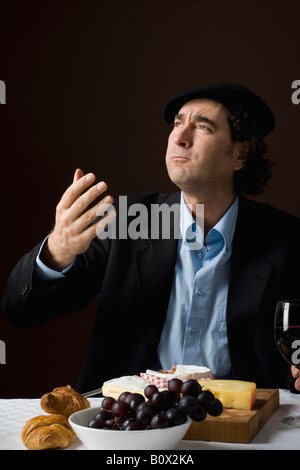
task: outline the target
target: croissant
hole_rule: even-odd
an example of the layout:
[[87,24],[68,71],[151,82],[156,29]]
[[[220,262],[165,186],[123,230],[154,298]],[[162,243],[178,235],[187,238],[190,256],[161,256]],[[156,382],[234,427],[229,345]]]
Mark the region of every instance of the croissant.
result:
[[68,386],[55,388],[52,392],[44,394],[41,398],[41,407],[45,412],[55,414],[60,414],[69,417],[73,413],[83,409],[89,408],[90,404],[88,400],[80,394],[73,389],[70,385],[66,385]]
[[22,440],[25,446],[30,450],[39,450],[59,448],[64,448],[70,445],[74,440],[76,436],[70,425],[66,416],[55,414],[43,415],[35,417],[26,422],[22,431]]

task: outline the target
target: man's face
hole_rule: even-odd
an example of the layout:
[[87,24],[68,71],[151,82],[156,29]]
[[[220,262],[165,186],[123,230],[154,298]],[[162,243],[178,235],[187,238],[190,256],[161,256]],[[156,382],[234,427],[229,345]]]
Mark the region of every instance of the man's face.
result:
[[175,118],[174,127],[169,137],[166,158],[167,169],[171,180],[183,191],[196,194],[200,192],[224,191],[233,190],[233,182],[234,172],[240,169],[243,164],[240,157],[243,143],[239,142],[232,142],[229,124],[227,120],[225,107],[220,103],[205,99],[195,99],[184,104]]

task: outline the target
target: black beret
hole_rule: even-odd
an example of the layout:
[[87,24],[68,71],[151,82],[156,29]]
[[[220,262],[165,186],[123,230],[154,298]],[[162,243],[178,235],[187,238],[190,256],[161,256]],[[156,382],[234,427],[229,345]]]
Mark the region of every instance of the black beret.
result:
[[275,126],[275,117],[273,113],[266,103],[258,96],[244,86],[234,83],[216,83],[212,84],[208,84],[195,88],[190,89],[183,92],[170,99],[166,104],[164,108],[164,117],[168,124],[174,123],[174,117],[185,103],[191,100],[199,98],[204,98],[219,102],[223,104],[227,108],[234,111],[243,110],[247,111],[250,119],[256,124],[257,133],[263,137],[273,130]]

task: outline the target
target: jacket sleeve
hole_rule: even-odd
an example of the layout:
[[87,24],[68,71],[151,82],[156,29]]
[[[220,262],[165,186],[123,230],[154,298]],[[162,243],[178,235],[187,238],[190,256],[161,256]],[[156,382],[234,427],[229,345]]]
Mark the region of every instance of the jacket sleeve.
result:
[[52,281],[41,280],[36,274],[36,260],[41,244],[37,245],[34,249],[22,257],[13,270],[8,280],[7,288],[2,301],[2,306],[4,313],[10,322],[19,328],[29,328],[43,325],[55,318],[85,308],[100,291],[109,254],[109,243],[103,243],[95,239],[88,250],[83,254],[78,256],[70,270],[63,278]]

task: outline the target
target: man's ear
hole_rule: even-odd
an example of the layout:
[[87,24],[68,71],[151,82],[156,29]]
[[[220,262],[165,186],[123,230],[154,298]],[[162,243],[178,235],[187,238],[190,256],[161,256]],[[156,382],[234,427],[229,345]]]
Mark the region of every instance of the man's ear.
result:
[[237,155],[236,164],[236,168],[234,169],[238,170],[242,169],[246,164],[250,154],[252,147],[252,145],[250,141],[245,141],[243,142],[238,142]]

